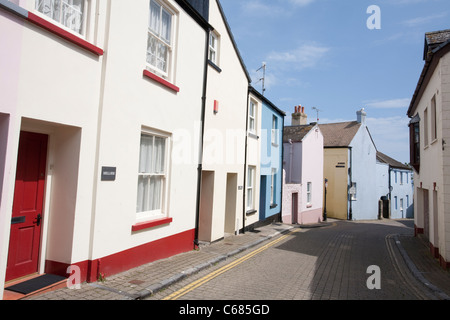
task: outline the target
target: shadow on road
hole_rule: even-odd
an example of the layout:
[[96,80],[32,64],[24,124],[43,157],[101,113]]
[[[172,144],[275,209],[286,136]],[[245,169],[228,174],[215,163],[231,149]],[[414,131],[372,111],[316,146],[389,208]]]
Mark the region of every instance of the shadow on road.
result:
[[[302,289],[308,294],[310,299],[326,300],[330,299],[355,300],[413,300],[418,299],[417,295],[408,287],[395,269],[392,254],[386,243],[387,236],[394,234],[413,237],[414,220],[404,220],[350,221],[334,221],[331,227],[315,228],[304,229],[294,234],[291,239],[277,246],[277,249],[293,252],[298,255],[298,264],[306,259],[312,263],[309,279],[302,285]],[[368,282],[372,282],[379,279],[380,289],[372,289]],[[379,269],[379,275],[373,273],[372,265]],[[306,271],[299,269],[299,273]]]

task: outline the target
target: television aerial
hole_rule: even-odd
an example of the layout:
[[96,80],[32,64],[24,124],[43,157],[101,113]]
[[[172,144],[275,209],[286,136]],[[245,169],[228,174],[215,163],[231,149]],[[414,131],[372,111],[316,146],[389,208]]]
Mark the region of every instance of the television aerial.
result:
[[266,62],[263,62],[261,67],[255,71],[258,72],[262,69],[263,71],[263,77],[259,79],[256,83],[257,83],[261,81],[262,81],[262,95],[264,96],[266,90],[265,86],[265,82],[266,66]]
[[317,123],[319,123],[319,112],[323,111],[315,107],[312,107],[313,110],[316,110],[317,116]]

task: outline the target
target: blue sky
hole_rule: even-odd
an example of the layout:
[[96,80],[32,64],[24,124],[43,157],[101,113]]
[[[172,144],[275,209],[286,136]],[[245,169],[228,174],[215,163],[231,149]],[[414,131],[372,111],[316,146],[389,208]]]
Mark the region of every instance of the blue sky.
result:
[[[266,62],[265,96],[278,107],[286,112],[286,125],[290,125],[290,116],[296,105],[303,105],[310,121],[316,121],[317,113],[312,107],[319,109],[319,122],[324,123],[356,120],[356,111],[365,108],[367,115],[367,123],[378,150],[402,162],[409,162],[409,143],[407,110],[423,67],[424,33],[450,28],[450,0],[233,0],[220,0],[242,57],[253,81],[253,86],[261,92],[262,83],[257,81],[262,77],[262,72],[255,72]],[[367,22],[374,12],[366,13],[370,5],[376,5],[380,10],[380,29],[368,29]]]

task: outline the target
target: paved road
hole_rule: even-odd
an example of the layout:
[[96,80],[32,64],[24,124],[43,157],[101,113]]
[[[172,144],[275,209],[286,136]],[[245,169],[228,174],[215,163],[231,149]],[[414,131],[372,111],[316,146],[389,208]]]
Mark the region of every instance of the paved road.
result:
[[[261,246],[250,252],[246,252],[236,256],[232,262],[226,262],[179,283],[151,297],[152,300],[170,299],[189,300],[325,300],[333,299],[342,300],[411,300],[424,299],[425,295],[419,283],[406,272],[406,267],[395,245],[395,239],[389,235],[413,234],[413,220],[389,221],[356,222],[340,221],[333,222],[331,226],[316,228],[296,228],[290,233]],[[367,280],[373,286],[379,284],[380,288],[368,289]],[[368,271],[369,266],[376,266],[374,270]]]

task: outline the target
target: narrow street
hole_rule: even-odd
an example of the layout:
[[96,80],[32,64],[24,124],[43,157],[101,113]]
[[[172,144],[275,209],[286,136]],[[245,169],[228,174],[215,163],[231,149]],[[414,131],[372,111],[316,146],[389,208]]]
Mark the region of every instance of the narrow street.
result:
[[418,282],[409,275],[391,235],[410,235],[413,231],[413,220],[383,220],[366,222],[333,221],[329,226],[317,228],[296,228],[291,232],[255,249],[236,256],[233,261],[227,261],[179,283],[150,298],[154,300],[326,300],[414,300],[425,298],[423,290]]

